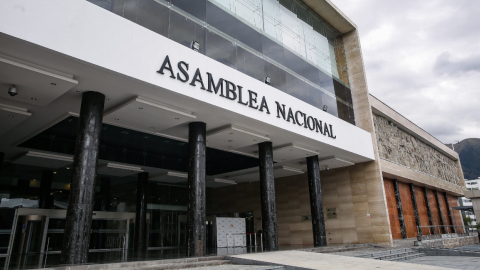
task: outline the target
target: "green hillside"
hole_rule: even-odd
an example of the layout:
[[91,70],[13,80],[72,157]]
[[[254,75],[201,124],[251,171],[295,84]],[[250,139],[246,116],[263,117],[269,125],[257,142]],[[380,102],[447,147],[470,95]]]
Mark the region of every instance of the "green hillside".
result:
[[480,177],[480,138],[469,138],[471,139],[466,139],[454,145],[454,150],[459,154],[465,179],[475,179]]

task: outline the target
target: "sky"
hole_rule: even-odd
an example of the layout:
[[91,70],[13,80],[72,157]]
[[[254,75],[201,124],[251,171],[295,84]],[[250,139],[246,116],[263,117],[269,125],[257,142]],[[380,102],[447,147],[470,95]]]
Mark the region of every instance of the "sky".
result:
[[480,138],[480,1],[476,0],[330,0],[357,25],[361,42],[369,92],[444,143],[453,143],[468,138]]

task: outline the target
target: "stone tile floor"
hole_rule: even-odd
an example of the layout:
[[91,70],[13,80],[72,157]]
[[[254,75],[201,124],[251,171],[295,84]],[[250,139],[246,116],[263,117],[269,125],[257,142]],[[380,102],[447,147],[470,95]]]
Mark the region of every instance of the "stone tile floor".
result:
[[467,250],[478,251],[480,252],[480,244],[476,244],[476,245],[465,246],[456,248],[455,249],[463,250]]
[[404,261],[404,263],[425,265],[432,266],[455,269],[470,270],[475,270],[480,269],[480,257],[451,256],[427,256]]

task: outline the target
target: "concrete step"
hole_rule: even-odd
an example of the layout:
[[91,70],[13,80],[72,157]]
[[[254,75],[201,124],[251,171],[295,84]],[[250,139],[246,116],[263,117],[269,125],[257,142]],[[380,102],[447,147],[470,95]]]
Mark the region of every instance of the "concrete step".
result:
[[400,257],[404,257],[409,255],[418,254],[417,252],[413,251],[408,251],[406,252],[401,252],[397,253],[389,254],[373,257],[371,257],[371,259],[386,260],[388,260]]
[[226,265],[223,265],[211,267],[190,268],[184,269],[183,270],[234,270],[286,270],[286,266],[266,266],[246,265],[235,265],[230,264]]
[[409,248],[403,248],[401,249],[397,249],[387,250],[373,253],[357,256],[363,258],[368,258],[384,256],[394,254],[407,252],[411,252],[413,250]]
[[48,270],[107,270],[120,269],[124,270],[135,269],[179,269],[199,267],[208,266],[213,266],[227,264],[232,262],[229,260],[225,260],[225,256],[207,256],[205,257],[184,258],[178,259],[157,260],[145,261],[137,261],[116,263],[100,264],[81,265],[73,266],[64,266],[52,268],[48,268]]
[[214,267],[228,264],[232,264],[230,260],[209,260],[205,261],[190,262],[176,263],[172,263],[152,265],[141,266],[127,267],[123,267],[119,269],[126,270],[153,270],[176,269],[189,269],[203,267],[207,267],[210,269],[215,269]]
[[394,258],[389,260],[390,261],[399,261],[408,260],[421,257],[425,256],[425,254],[421,253],[418,253],[414,254],[401,257]]

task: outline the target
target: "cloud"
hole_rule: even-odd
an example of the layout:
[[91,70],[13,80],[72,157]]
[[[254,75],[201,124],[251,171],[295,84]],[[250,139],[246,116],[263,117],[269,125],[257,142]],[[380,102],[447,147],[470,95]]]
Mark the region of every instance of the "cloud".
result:
[[475,72],[480,72],[480,55],[474,55],[467,58],[461,59],[452,59],[450,52],[444,52],[438,56],[435,62],[434,66],[434,70],[437,74],[442,75],[459,75],[463,73],[472,71]]
[[444,0],[429,1],[407,0],[391,0],[387,1],[369,0],[332,0],[346,15],[356,23],[360,34],[369,92],[443,142],[447,143],[468,138],[480,138],[480,53],[478,49],[480,42],[480,17],[477,13],[480,8],[480,0],[460,0],[456,1]]

